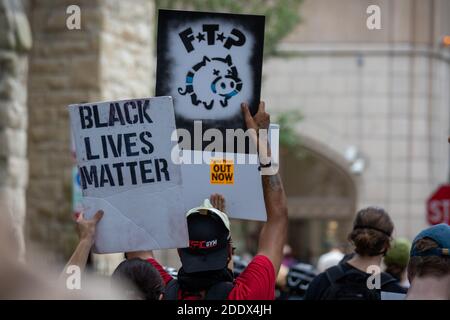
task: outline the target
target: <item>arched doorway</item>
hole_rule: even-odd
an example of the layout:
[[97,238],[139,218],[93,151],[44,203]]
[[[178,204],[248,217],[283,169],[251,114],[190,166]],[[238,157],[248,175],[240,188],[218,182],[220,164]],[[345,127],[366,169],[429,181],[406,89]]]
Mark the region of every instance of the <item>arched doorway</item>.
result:
[[296,149],[282,150],[281,163],[281,173],[284,183],[288,199],[289,217],[289,229],[288,242],[295,256],[302,261],[315,263],[320,255],[327,251],[332,245],[347,246],[346,238],[351,226],[356,207],[357,195],[356,183],[353,176],[347,169],[345,160],[322,145],[312,140],[304,139],[301,146]]

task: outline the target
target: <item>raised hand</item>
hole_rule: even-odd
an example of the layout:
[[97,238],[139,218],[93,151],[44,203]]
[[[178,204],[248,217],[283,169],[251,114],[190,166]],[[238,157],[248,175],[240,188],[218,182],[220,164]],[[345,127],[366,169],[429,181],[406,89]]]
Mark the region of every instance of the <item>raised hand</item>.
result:
[[92,243],[94,241],[97,223],[100,221],[104,214],[103,210],[98,210],[95,214],[92,219],[87,220],[86,218],[85,220],[83,213],[81,213],[76,216],[77,230],[79,237],[80,240],[88,240]]
[[223,212],[225,212],[225,198],[220,194],[215,193],[210,196],[210,201],[213,207]]
[[265,110],[265,104],[262,100],[258,106],[258,110],[256,114],[252,117],[250,113],[249,107],[247,103],[242,103],[241,105],[241,109],[243,113],[246,125],[247,125],[247,129],[255,129],[258,133],[260,129],[268,129],[270,124],[270,116]]
[[241,103],[241,108],[245,121],[248,130],[250,130],[249,133],[257,148],[259,159],[261,164],[266,164],[270,163],[271,150],[268,144],[268,130],[270,123],[270,116],[265,110],[265,104],[262,100],[259,105],[257,113],[252,117],[249,109],[246,103]]

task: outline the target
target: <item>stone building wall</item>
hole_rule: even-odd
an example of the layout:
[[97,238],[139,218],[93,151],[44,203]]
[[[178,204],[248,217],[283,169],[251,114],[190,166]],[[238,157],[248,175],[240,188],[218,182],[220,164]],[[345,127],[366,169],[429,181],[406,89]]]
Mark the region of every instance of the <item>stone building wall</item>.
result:
[[129,1],[111,0],[102,2],[102,29],[100,35],[100,70],[101,100],[121,99],[152,96],[154,91],[154,10],[153,1],[143,0],[132,1],[132,5]]
[[19,250],[19,256],[23,258],[25,248],[23,231],[26,211],[25,198],[25,190],[28,178],[27,141],[27,107],[26,103],[27,95],[28,58],[27,53],[31,46],[31,36],[28,22],[22,1],[0,0],[0,7],[0,131],[0,218],[9,220],[13,224],[13,228]]
[[[73,223],[71,223],[71,189],[72,185],[71,172],[72,162],[71,151],[70,128],[67,108],[68,104],[86,101],[100,100],[99,48],[99,37],[101,26],[101,14],[98,1],[52,1],[38,0],[32,2],[30,9],[30,19],[35,44],[31,52],[30,65],[28,109],[30,126],[28,135],[30,171],[27,198],[27,232],[31,243],[42,243],[50,251],[60,254],[69,255],[77,241]],[[81,30],[69,30],[66,26],[66,7],[75,3],[81,7]]]
[[[72,182],[71,171],[73,164],[71,154],[70,125],[66,106],[71,103],[149,96],[152,88],[152,36],[153,12],[152,1],[140,0],[131,2],[115,0],[107,1],[78,0],[56,1],[37,0],[32,2],[30,16],[35,44],[31,53],[29,88],[29,114],[30,118],[29,143],[30,178],[27,198],[28,226],[28,234],[31,241],[43,243],[52,251],[59,254],[59,258],[67,257],[73,250],[77,240],[74,225],[71,221],[72,199]],[[81,30],[70,30],[66,28],[66,8],[70,5],[78,5],[81,10]]]
[[[438,185],[448,181],[449,163],[448,145],[446,141],[449,131],[449,122],[450,51],[439,43],[443,35],[450,33],[450,23],[447,17],[450,7],[450,2],[443,0],[424,1],[416,0],[395,1],[377,0],[370,1],[346,0],[336,2],[324,0],[305,0],[301,8],[302,23],[279,45],[280,56],[268,60],[264,66],[264,81],[262,95],[267,101],[269,110],[300,110],[305,118],[296,128],[312,148],[315,143],[317,150],[328,150],[344,160],[349,146],[356,146],[365,164],[362,174],[354,176],[357,187],[357,206],[378,205],[385,207],[394,219],[397,235],[412,238],[419,230],[427,225],[425,203],[427,198]],[[366,29],[366,9],[369,4],[379,5],[381,9],[381,30]]]
[[448,57],[433,54],[415,55],[409,50],[404,51],[400,48],[390,48],[383,53],[365,50],[344,53],[331,50],[324,53],[301,51],[288,57],[270,59],[265,65],[263,94],[269,109],[279,111],[300,110],[305,117],[297,128],[300,134],[344,157],[346,149],[351,146],[356,146],[365,162],[365,167],[361,175],[356,177],[358,192],[357,207],[376,205],[385,207],[393,217],[398,235],[411,238],[426,225],[425,204],[426,199],[437,185],[447,180],[448,157],[445,141],[449,128],[448,107],[450,103],[448,92],[450,71]]

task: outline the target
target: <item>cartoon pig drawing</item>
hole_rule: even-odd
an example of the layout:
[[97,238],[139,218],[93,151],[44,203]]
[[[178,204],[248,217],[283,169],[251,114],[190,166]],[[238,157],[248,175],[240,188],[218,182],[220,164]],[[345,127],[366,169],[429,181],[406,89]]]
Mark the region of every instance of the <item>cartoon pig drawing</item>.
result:
[[[243,85],[241,80],[238,75],[237,69],[233,64],[231,56],[227,55],[225,58],[215,57],[213,58],[203,57],[202,61],[194,65],[187,73],[184,88],[178,87],[178,93],[182,95],[189,95],[193,105],[197,105],[202,104],[208,110],[212,109],[217,100],[222,107],[227,107],[229,98],[230,99],[241,91]],[[210,87],[204,88],[200,88],[200,84]]]

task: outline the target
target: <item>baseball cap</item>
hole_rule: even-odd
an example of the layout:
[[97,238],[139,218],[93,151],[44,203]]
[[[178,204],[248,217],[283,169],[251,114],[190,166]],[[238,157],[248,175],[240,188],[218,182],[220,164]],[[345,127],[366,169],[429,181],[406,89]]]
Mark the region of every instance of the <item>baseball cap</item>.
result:
[[226,214],[213,207],[209,200],[206,198],[201,206],[189,210],[186,214],[189,237],[189,247],[185,248],[179,249],[179,253],[183,268],[188,273],[218,270],[226,267],[228,258],[228,243],[230,239],[230,223]]
[[[449,249],[450,251],[450,226],[446,224],[442,223],[431,227],[420,232],[416,237],[413,242],[410,254],[410,256],[450,256]],[[439,248],[433,248],[428,250],[422,251],[417,250],[415,246],[418,240],[425,239],[423,238],[428,238],[436,242]]]

